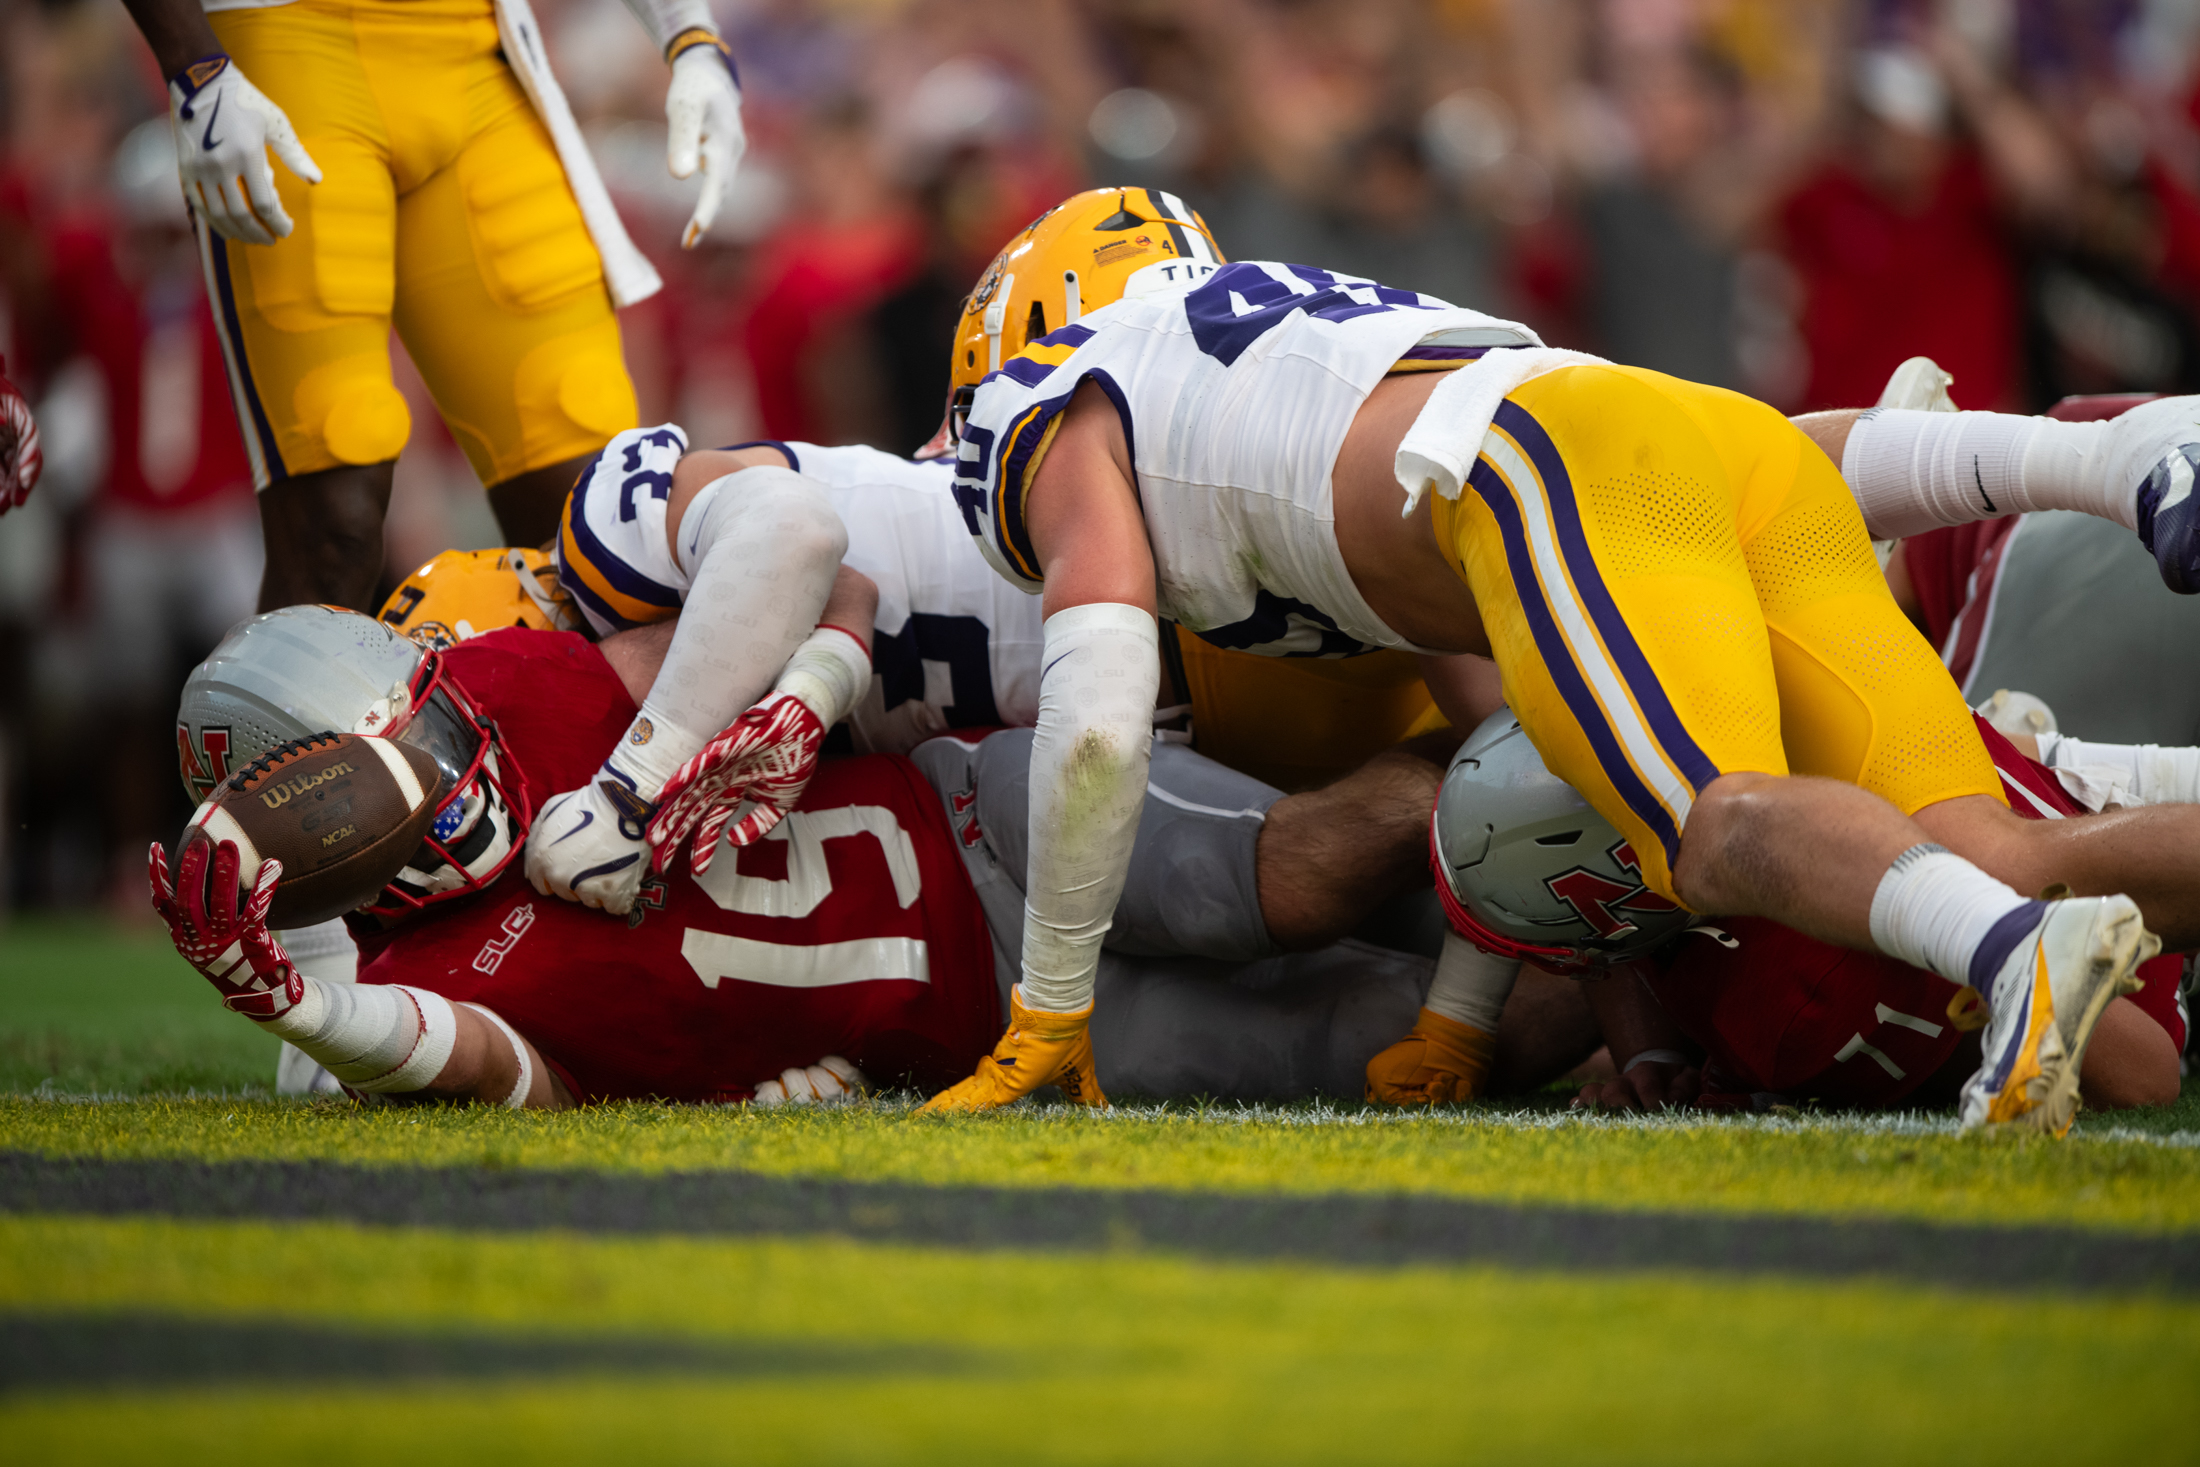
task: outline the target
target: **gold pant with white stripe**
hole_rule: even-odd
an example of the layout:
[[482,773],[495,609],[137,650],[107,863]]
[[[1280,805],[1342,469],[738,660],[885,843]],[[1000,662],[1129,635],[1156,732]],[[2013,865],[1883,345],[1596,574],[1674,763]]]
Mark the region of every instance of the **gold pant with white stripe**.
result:
[[284,109],[324,179],[311,187],[277,163],[273,176],[295,232],[270,246],[240,244],[199,232],[256,485],[341,466],[395,459],[410,435],[410,410],[393,382],[388,339],[394,325],[478,478],[490,485],[594,451],[638,416],[602,266],[549,136],[503,58],[490,0],[294,0],[271,7],[217,11],[208,20],[243,73]]
[[1853,498],[1829,459],[1773,408],[1733,393],[1634,368],[1582,365],[1527,382],[1502,403],[1465,492],[1435,506],[1435,532],[1478,603],[1511,707],[1547,764],[1630,839],[1645,884],[1675,901],[1672,872],[1692,801],[1720,774],[1747,771],[1834,777],[1879,794],[1906,814],[1958,795],[2001,795],[1999,781],[1957,687],[1887,591]]

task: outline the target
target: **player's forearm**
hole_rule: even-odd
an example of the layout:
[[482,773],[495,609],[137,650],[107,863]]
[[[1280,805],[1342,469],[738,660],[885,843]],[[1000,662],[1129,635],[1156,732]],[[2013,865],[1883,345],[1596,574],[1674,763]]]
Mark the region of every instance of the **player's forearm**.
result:
[[223,50],[198,0],[124,0],[125,7],[153,52],[163,77],[173,77],[194,61]]
[[691,30],[704,30],[716,36],[717,28],[707,0],[626,0],[627,7],[637,17],[661,52],[680,36]]
[[1022,966],[1023,1002],[1031,1008],[1071,1014],[1090,1005],[1099,954],[1124,882],[1144,798],[1151,747],[1151,710],[1158,682],[1156,626],[1150,613],[1121,603],[1098,603],[1060,611],[1046,620],[1040,710],[1030,766],[1029,860]]
[[1660,1052],[1678,1053],[1688,1042],[1631,965],[1624,965],[1585,984],[1588,1000],[1616,1067],[1624,1071],[1629,1064],[1645,1053]]
[[876,583],[862,573],[842,564],[836,572],[833,584],[820,618],[822,624],[839,628],[856,637],[868,652],[872,644],[879,594]]

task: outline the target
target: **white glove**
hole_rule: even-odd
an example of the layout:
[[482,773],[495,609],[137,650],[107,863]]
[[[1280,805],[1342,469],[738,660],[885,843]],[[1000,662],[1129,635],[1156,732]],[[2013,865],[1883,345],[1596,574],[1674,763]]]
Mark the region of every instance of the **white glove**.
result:
[[682,248],[692,249],[711,226],[747,144],[740,116],[740,95],[727,54],[715,43],[692,44],[675,55],[666,104],[669,170],[676,179],[687,179],[701,166],[704,175],[699,199],[682,235]]
[[227,56],[219,55],[194,63],[170,81],[171,116],[186,201],[216,234],[250,244],[270,245],[293,232],[294,224],[280,203],[268,154],[270,148],[294,174],[311,184],[320,182],[323,174],[299,142],[286,115],[242,75]]
[[537,892],[622,916],[630,911],[649,868],[646,827],[655,805],[643,801],[626,780],[607,766],[587,786],[557,795],[545,803],[529,831],[524,870]]
[[754,1087],[752,1104],[767,1108],[788,1104],[830,1103],[862,1097],[868,1087],[868,1080],[854,1064],[838,1055],[829,1055],[809,1067],[786,1069],[777,1079],[767,1080]]

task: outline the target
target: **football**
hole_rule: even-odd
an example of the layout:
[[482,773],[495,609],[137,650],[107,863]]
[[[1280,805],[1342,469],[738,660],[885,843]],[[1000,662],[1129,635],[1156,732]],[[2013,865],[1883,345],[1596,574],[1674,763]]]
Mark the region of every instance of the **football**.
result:
[[234,841],[241,856],[239,883],[249,888],[266,858],[279,859],[283,870],[267,920],[276,929],[324,922],[365,903],[401,870],[423,841],[444,796],[441,771],[426,753],[390,739],[364,735],[325,733],[283,743],[230,776],[195,813],[176,849],[178,859],[193,841]]

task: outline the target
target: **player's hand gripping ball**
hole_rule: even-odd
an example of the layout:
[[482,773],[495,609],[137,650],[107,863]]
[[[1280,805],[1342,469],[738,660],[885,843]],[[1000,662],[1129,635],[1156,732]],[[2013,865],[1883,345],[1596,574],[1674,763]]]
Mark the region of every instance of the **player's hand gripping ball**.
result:
[[179,875],[194,846],[233,844],[239,853],[235,881],[249,888],[258,884],[263,861],[280,861],[281,873],[266,911],[267,922],[278,928],[304,926],[331,919],[370,901],[419,851],[445,794],[441,772],[425,752],[383,737],[325,733],[284,743],[232,774],[195,813],[177,846]]
[[267,914],[283,871],[280,860],[263,860],[248,894],[239,883],[240,854],[235,842],[199,840],[182,850],[173,881],[164,850],[156,841],[149,851],[149,879],[153,907],[168,925],[176,951],[209,981],[230,1010],[260,1020],[277,1018],[301,1000],[303,989],[299,973],[268,927]]

